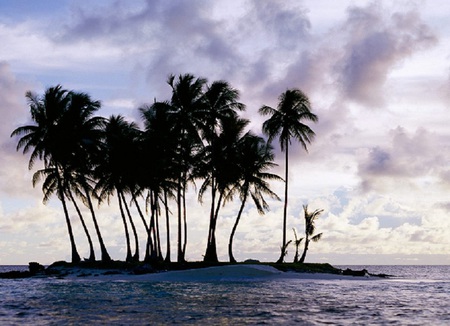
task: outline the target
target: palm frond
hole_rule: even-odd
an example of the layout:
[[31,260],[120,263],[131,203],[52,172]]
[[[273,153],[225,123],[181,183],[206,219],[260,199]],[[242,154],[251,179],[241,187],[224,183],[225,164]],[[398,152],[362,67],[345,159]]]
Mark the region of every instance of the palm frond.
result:
[[312,237],[311,236],[311,241],[316,242],[318,242],[322,237],[323,233],[321,233],[316,235]]

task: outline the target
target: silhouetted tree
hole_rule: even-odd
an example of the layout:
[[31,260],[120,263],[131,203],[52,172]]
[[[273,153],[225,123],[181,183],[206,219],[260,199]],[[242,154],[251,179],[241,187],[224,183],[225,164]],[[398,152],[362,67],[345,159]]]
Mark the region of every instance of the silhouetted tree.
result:
[[[170,249],[170,224],[169,217],[170,213],[168,199],[176,197],[172,194],[178,190],[179,168],[178,159],[178,133],[173,124],[171,112],[172,108],[168,102],[155,102],[154,104],[140,108],[141,116],[144,122],[145,130],[144,129],[141,151],[141,167],[140,178],[142,187],[154,193],[148,197],[153,199],[154,204],[150,205],[153,209],[152,214],[155,227],[158,220],[160,204],[161,203],[164,208],[166,223],[166,251],[165,262],[171,262]],[[151,229],[148,238],[148,249],[153,246],[156,250],[160,247],[159,232],[154,233]],[[163,253],[155,251],[152,255],[148,255],[147,260],[152,256],[154,260]],[[181,258],[184,252],[181,247]]]
[[229,258],[230,262],[236,262],[232,249],[234,236],[244,208],[248,198],[250,196],[260,214],[264,214],[269,207],[263,196],[265,193],[271,197],[279,200],[279,198],[270,188],[268,181],[277,180],[283,180],[276,175],[266,172],[277,164],[273,163],[274,155],[272,151],[272,147],[268,144],[260,137],[247,133],[240,141],[237,149],[238,153],[238,161],[234,163],[239,166],[240,174],[237,186],[241,205],[230,235],[228,247]]
[[296,250],[293,262],[296,263],[298,263],[299,253],[299,247],[303,239],[303,238],[298,239],[298,237],[295,228],[293,228],[293,230],[295,238],[295,242]]
[[285,198],[283,216],[283,238],[281,248],[281,255],[277,262],[280,263],[284,261],[286,242],[287,208],[288,204],[288,169],[289,147],[292,138],[298,141],[307,152],[307,144],[311,142],[315,135],[310,127],[303,123],[304,120],[314,122],[318,121],[317,116],[311,112],[310,103],[308,97],[301,91],[297,89],[289,89],[280,95],[278,105],[276,109],[266,106],[262,106],[259,111],[263,115],[270,115],[269,119],[263,123],[263,132],[269,137],[269,142],[278,137],[282,152],[285,151]]
[[[185,262],[185,253],[184,248],[187,241],[186,226],[186,189],[192,168],[192,159],[195,154],[202,145],[199,130],[204,116],[203,89],[206,83],[206,79],[200,78],[196,78],[190,74],[181,75],[176,79],[174,75],[169,76],[168,83],[172,89],[172,94],[170,102],[170,118],[178,138],[178,143],[176,162],[178,165],[177,190],[176,194],[178,225],[177,258],[178,262]],[[182,237],[183,231],[182,224],[184,220],[184,242]]]
[[100,107],[100,102],[92,100],[88,94],[77,92],[71,92],[72,95],[69,109],[60,122],[62,130],[64,130],[67,139],[66,144],[66,148],[71,149],[71,154],[66,158],[64,175],[67,179],[66,182],[71,189],[77,190],[76,195],[81,198],[83,202],[89,209],[100,246],[101,258],[102,262],[109,262],[111,259],[105,245],[97,219],[92,199],[96,194],[93,190],[93,181],[92,176],[95,165],[102,153],[102,137],[105,124],[105,118],[93,115]]
[[[38,182],[40,182],[43,178],[42,190],[44,194],[43,203],[46,204],[50,198],[53,193],[58,193],[57,184],[58,186],[57,177],[57,170],[54,168],[46,168],[36,171],[33,175],[32,182],[34,188]],[[63,185],[64,191],[67,197],[73,204],[82,224],[85,233],[87,238],[90,250],[89,261],[95,261],[95,254],[93,245],[91,237],[83,216],[71,189],[75,183],[70,181],[73,177],[73,172],[70,174],[66,168],[65,174],[61,178],[63,181]],[[75,188],[74,191],[78,192],[79,190]]]
[[[134,123],[129,123],[121,116],[111,116],[108,121],[105,127],[104,144],[101,161],[99,160],[96,170],[97,182],[96,189],[101,200],[108,199],[114,193],[116,193],[118,201],[120,212],[124,226],[127,249],[126,261],[133,261],[133,256],[131,253],[130,237],[128,229],[128,223],[133,224],[131,217],[127,223],[125,210],[126,202],[124,198],[124,193],[127,188],[129,179],[128,175],[134,167],[130,166],[133,162],[132,158],[135,138],[137,133],[137,128]],[[133,226],[135,238],[136,250],[134,257],[139,257],[139,254],[137,234]]]
[[321,233],[314,235],[315,229],[315,219],[323,212],[322,208],[321,210],[317,209],[315,211],[311,212],[308,211],[308,206],[303,204],[305,223],[305,236],[304,249],[301,257],[299,261],[301,263],[303,263],[305,259],[309,246],[310,241],[316,242],[320,240],[322,236],[322,233]]
[[51,87],[46,90],[43,96],[39,96],[30,92],[26,93],[32,119],[35,124],[19,127],[12,132],[11,136],[21,136],[18,142],[17,150],[23,148],[23,153],[25,154],[31,151],[29,162],[29,169],[32,169],[36,160],[39,159],[43,161],[45,168],[53,170],[56,182],[57,195],[62,204],[70,241],[72,253],[72,262],[76,263],[80,261],[80,257],[77,251],[71,224],[66,204],[62,176],[65,164],[73,149],[67,146],[68,140],[67,133],[62,126],[61,121],[69,109],[71,102],[72,93],[65,90],[59,85],[55,87]]
[[209,187],[211,190],[211,204],[209,230],[206,251],[204,257],[204,261],[214,262],[218,261],[216,241],[216,229],[219,212],[221,206],[232,199],[233,194],[237,192],[237,185],[240,179],[240,169],[237,163],[239,155],[241,155],[238,144],[240,139],[244,136],[245,129],[250,121],[234,116],[222,119],[220,133],[216,135],[209,145],[205,147],[204,159],[200,167],[204,180],[199,191],[199,200],[201,201],[205,192]]

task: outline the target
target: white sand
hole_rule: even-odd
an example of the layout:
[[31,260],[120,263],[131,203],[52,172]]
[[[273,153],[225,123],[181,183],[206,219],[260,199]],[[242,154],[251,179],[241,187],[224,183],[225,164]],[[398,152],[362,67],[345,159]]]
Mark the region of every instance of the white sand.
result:
[[291,279],[306,280],[375,280],[381,278],[373,277],[360,277],[321,273],[307,273],[285,272],[280,271],[271,266],[251,264],[247,265],[236,265],[213,267],[176,271],[171,271],[137,275],[124,273],[116,274],[104,275],[105,271],[101,271],[93,269],[73,269],[67,270],[68,274],[64,278],[85,280],[112,281],[134,281],[157,282],[165,281],[168,282],[203,282],[226,281],[261,281]]

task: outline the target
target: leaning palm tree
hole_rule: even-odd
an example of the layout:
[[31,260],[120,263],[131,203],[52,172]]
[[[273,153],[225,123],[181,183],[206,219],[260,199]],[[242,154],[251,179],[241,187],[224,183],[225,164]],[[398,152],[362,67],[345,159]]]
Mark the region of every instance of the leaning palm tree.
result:
[[273,161],[274,157],[271,146],[260,137],[247,133],[241,140],[238,149],[238,162],[236,162],[240,169],[241,175],[237,184],[241,205],[229,239],[228,250],[230,262],[236,262],[234,257],[232,248],[233,244],[233,239],[245,205],[249,196],[251,197],[259,213],[263,215],[269,207],[263,196],[265,193],[271,197],[279,200],[279,198],[270,188],[268,181],[277,180],[282,180],[279,176],[267,172],[267,170],[277,165]]
[[280,257],[277,262],[279,263],[283,262],[286,252],[286,230],[287,218],[288,196],[288,169],[289,147],[292,139],[299,141],[303,148],[307,151],[307,145],[311,142],[315,135],[312,129],[302,121],[318,122],[318,118],[311,110],[310,102],[307,96],[301,91],[297,89],[289,89],[280,95],[278,105],[276,109],[268,106],[262,106],[259,111],[263,115],[270,115],[269,119],[263,123],[263,132],[267,135],[270,143],[274,138],[279,137],[279,141],[282,151],[285,151],[285,197],[283,215],[283,236],[281,248],[282,248]]
[[305,223],[305,238],[304,249],[301,257],[299,261],[301,263],[303,263],[305,259],[307,251],[308,251],[310,241],[317,242],[321,239],[323,233],[321,233],[314,235],[315,229],[315,220],[323,211],[323,209],[316,209],[315,211],[311,212],[308,211],[308,206],[303,204]]
[[18,142],[17,150],[23,148],[23,153],[25,154],[31,151],[28,168],[32,170],[36,159],[43,160],[45,169],[54,169],[57,195],[62,204],[70,241],[72,253],[72,262],[76,263],[80,261],[80,257],[77,250],[70,220],[65,199],[64,187],[62,177],[65,165],[68,159],[71,155],[71,148],[67,147],[67,143],[69,139],[67,131],[62,125],[61,121],[66,114],[70,106],[72,93],[59,86],[48,88],[41,97],[31,92],[26,93],[30,109],[31,117],[34,124],[19,127],[12,132],[11,136],[21,136]]
[[96,261],[94,248],[91,236],[88,228],[86,224],[83,216],[74,196],[70,188],[67,189],[68,195],[68,197],[74,206],[75,209],[78,215],[87,239],[89,246],[89,258],[86,260],[91,262]]
[[[43,179],[42,190],[44,194],[43,203],[46,204],[51,197],[52,193],[58,193],[58,180],[57,170],[54,168],[48,168],[44,169],[41,169],[35,172],[32,179],[33,187],[35,187],[37,183]],[[91,237],[83,216],[79,207],[74,197],[72,189],[74,183],[70,181],[72,178],[72,173],[67,173],[67,170],[62,178],[64,191],[68,199],[72,202],[79,217],[88,241],[90,254],[88,260],[91,261],[95,261],[95,254],[93,245]],[[74,189],[75,192],[79,193],[79,189]]]
[[295,238],[295,243],[294,243],[296,248],[296,252],[295,253],[293,262],[296,263],[298,263],[299,253],[299,247],[304,238],[298,238],[297,233],[295,228],[293,228],[293,230]]
[[71,92],[71,99],[69,109],[59,123],[67,135],[65,142],[65,146],[71,150],[70,154],[66,160],[65,169],[71,173],[65,173],[65,177],[72,176],[67,180],[68,186],[76,190],[77,195],[89,209],[100,246],[101,258],[102,262],[109,262],[111,259],[104,242],[97,219],[92,201],[92,197],[96,197],[92,184],[93,184],[92,172],[97,161],[97,157],[102,156],[102,141],[103,131],[105,124],[105,118],[93,115],[100,107],[100,102],[92,100],[88,94],[77,92]]

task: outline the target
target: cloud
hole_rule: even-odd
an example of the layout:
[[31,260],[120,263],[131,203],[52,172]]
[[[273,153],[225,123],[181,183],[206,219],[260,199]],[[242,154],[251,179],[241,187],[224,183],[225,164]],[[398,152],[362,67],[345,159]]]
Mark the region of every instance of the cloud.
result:
[[426,177],[432,177],[439,178],[443,170],[446,166],[449,158],[442,150],[447,139],[447,137],[431,133],[424,129],[420,128],[412,135],[402,128],[398,127],[391,131],[385,145],[376,146],[367,151],[363,158],[359,161],[358,174],[361,179],[362,188],[366,191],[372,190],[387,191],[397,188],[397,184],[402,184],[407,183],[411,187],[416,187],[421,185],[421,180]]
[[202,1],[189,2],[177,1],[170,2],[156,1],[145,1],[142,5],[136,6],[131,10],[120,10],[129,7],[128,1],[116,1],[113,5],[94,11],[81,7],[74,8],[71,20],[58,36],[54,38],[56,42],[70,42],[96,44],[120,50],[125,60],[145,68],[147,81],[152,84],[163,84],[168,74],[172,73],[176,74],[190,72],[204,76],[213,65],[219,77],[220,72],[230,74],[230,67],[235,67],[240,61],[234,50],[234,46],[229,39],[233,37],[227,27],[219,20],[214,18],[213,6]]
[[[286,3],[278,2],[262,2],[253,0],[251,3],[251,8],[249,9],[249,13],[254,14],[261,28],[269,35],[273,35],[278,45],[288,50],[293,50],[301,46],[302,40],[306,40],[309,36],[311,24],[306,14],[306,10],[301,7],[292,7],[292,4],[287,5]],[[254,29],[254,25],[252,28],[254,33],[259,29]]]
[[[443,222],[444,214],[432,213],[426,209],[420,211],[412,207],[408,207],[392,199],[386,201],[386,197],[376,194],[372,194],[368,196],[361,196],[356,192],[349,192],[351,200],[342,205],[340,213],[326,212],[316,220],[316,232],[323,232],[323,239],[311,248],[316,253],[348,253],[361,254],[369,252],[373,254],[426,254],[431,252],[444,253],[449,242],[447,222]],[[383,223],[383,216],[387,217]],[[412,219],[413,215],[417,218]]]
[[27,159],[20,153],[16,152],[17,139],[9,137],[13,130],[21,125],[27,124],[29,120],[25,98],[25,92],[31,85],[16,78],[10,66],[7,62],[0,62],[0,115],[2,118],[0,120],[0,167],[0,191],[5,195],[32,194],[32,191],[28,191],[31,183],[30,174],[26,172],[28,164]]
[[[263,104],[276,106],[279,95],[288,88],[297,87],[308,93],[320,123],[311,125],[317,136],[307,155],[300,146],[292,146],[290,153],[290,191],[288,236],[293,237],[291,227],[302,228],[302,204],[309,203],[311,208],[326,209],[316,224],[325,237],[311,248],[311,253],[405,253],[448,252],[448,213],[450,205],[446,196],[450,188],[449,139],[447,128],[448,80],[442,85],[448,71],[448,61],[441,63],[446,44],[445,11],[439,12],[440,22],[429,21],[430,14],[426,7],[409,6],[405,9],[381,2],[352,6],[345,12],[341,3],[326,11],[314,2],[297,4],[284,2],[238,1],[138,1],[131,3],[120,0],[112,2],[90,3],[72,2],[70,6],[42,16],[24,12],[22,17],[34,19],[1,19],[0,34],[3,44],[0,55],[6,62],[0,63],[0,166],[1,218],[0,223],[1,247],[10,253],[8,259],[12,263],[15,254],[26,263],[26,252],[32,252],[46,261],[68,259],[69,247],[60,203],[55,200],[47,209],[41,205],[42,191],[31,187],[31,173],[27,171],[27,157],[15,152],[16,139],[9,139],[10,131],[30,119],[23,94],[29,89],[41,93],[45,86],[63,82],[64,87],[85,91],[102,101],[107,112],[116,113],[120,109],[129,119],[138,115],[136,108],[142,103],[167,99],[171,88],[165,83],[168,73],[192,73],[212,80],[223,78],[240,90],[254,131],[260,133],[263,118],[256,111]],[[281,240],[282,202],[270,202],[272,211],[261,217],[251,205],[246,208],[236,236],[235,249],[238,260],[253,257],[269,260],[277,259]],[[190,192],[188,259],[197,260],[205,253],[208,222],[208,206],[196,205],[196,194]],[[123,259],[125,246],[122,222],[113,198],[111,207],[100,207],[98,215],[107,246],[114,259]],[[226,245],[238,207],[237,202],[224,207],[219,221],[217,239],[220,258],[227,259]],[[87,252],[87,245],[79,223],[70,206],[80,255]],[[279,167],[272,172],[284,174],[284,158],[275,142]],[[176,244],[176,218],[171,219],[173,251]],[[282,182],[273,185],[274,190],[283,195]],[[32,227],[39,231],[35,240],[29,232]],[[439,47],[431,53],[427,50],[436,44],[439,35]],[[57,234],[53,240],[41,240],[49,234]],[[384,105],[384,110],[366,110]],[[7,245],[7,236],[16,246]],[[426,69],[431,60],[433,70]]]
[[407,58],[420,51],[436,44],[437,38],[429,26],[424,23],[420,16],[418,7],[400,12],[395,11],[391,12],[390,8],[384,7],[378,2],[373,2],[365,7],[350,7],[347,11],[347,19],[343,26],[339,29],[338,33],[342,34],[344,45],[342,56],[335,66],[338,80],[341,86],[342,94],[347,99],[372,107],[378,107],[385,104],[385,99],[383,95],[383,88],[389,73]]

